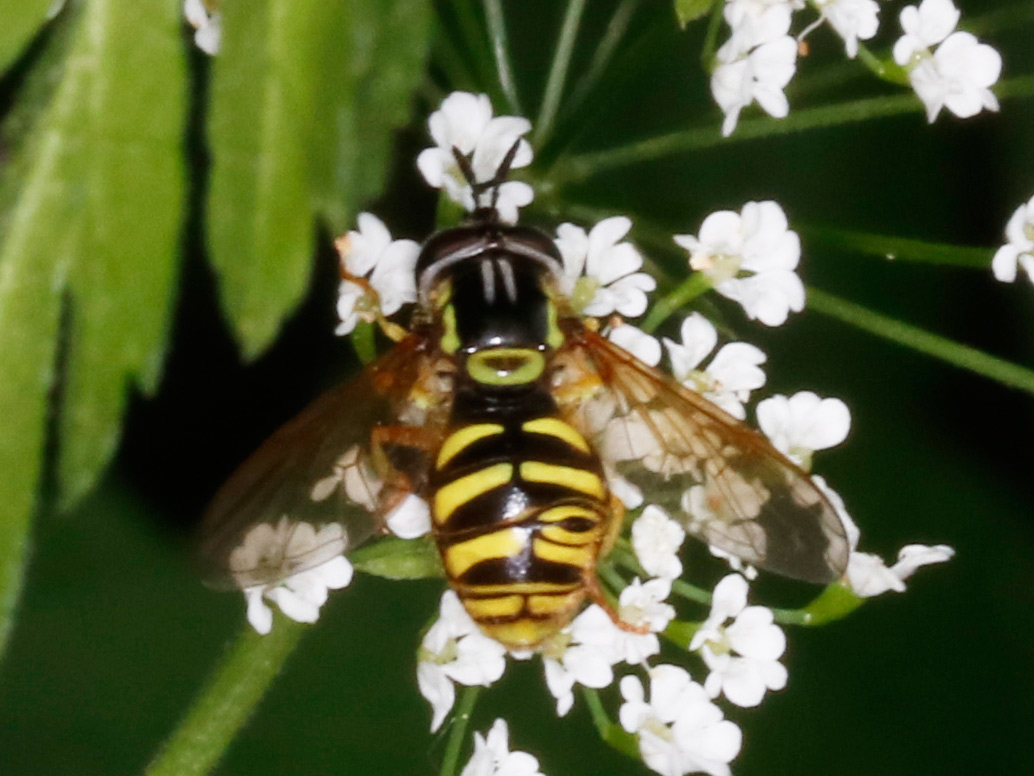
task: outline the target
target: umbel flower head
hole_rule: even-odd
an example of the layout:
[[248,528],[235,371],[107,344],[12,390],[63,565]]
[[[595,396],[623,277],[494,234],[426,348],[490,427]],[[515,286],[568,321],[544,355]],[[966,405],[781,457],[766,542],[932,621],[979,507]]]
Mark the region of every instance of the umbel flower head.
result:
[[[474,193],[456,160],[456,151],[467,157],[477,181],[492,181],[505,157],[517,142],[517,149],[510,164],[511,170],[525,167],[533,160],[530,143],[520,137],[531,129],[530,121],[521,117],[509,116],[493,117],[492,106],[487,96],[455,91],[445,99],[440,108],[429,118],[429,129],[437,146],[426,149],[418,156],[417,166],[429,185],[443,190],[450,199],[470,211],[488,203],[475,200]],[[518,181],[501,182],[490,195],[496,197],[495,206],[501,220],[507,223],[516,223],[519,208],[529,204],[534,196],[529,184]]]
[[[806,51],[805,40],[815,29],[827,24],[843,41],[846,56],[854,60],[864,42],[875,38],[880,29],[879,3],[871,0],[725,0],[722,14],[730,34],[715,54],[711,72],[711,93],[723,113],[722,134],[728,136],[735,131],[742,111],[755,103],[768,115],[779,120],[789,115],[791,107],[785,92],[805,59],[798,59],[800,51]],[[909,83],[926,108],[929,122],[933,122],[944,108],[960,118],[970,118],[984,110],[997,111],[999,103],[991,90],[1000,77],[1001,54],[966,31],[955,31],[961,15],[950,0],[924,0],[917,6],[906,6],[899,15],[903,34],[893,46],[893,60],[907,72]]]
[[[558,592],[578,596],[571,614],[530,648],[506,647],[479,624],[479,606],[507,597],[468,579],[442,592],[437,616],[421,637],[415,669],[417,687],[430,705],[430,730],[446,729],[460,693],[498,683],[512,660],[541,661],[542,685],[562,718],[582,699],[658,774],[727,776],[742,744],[741,729],[724,715],[728,705],[752,709],[788,684],[787,639],[775,609],[751,603],[750,581],[765,564],[766,543],[781,540],[761,517],[770,509],[789,510],[780,520],[824,510],[823,548],[839,540],[843,558],[830,575],[858,598],[898,589],[919,566],[950,559],[951,548],[909,545],[889,569],[878,557],[858,552],[859,534],[837,495],[819,478],[807,479],[816,453],[843,442],[851,424],[846,402],[807,391],[750,402],[765,385],[765,352],[745,342],[732,341],[698,310],[683,317],[676,340],[624,320],[649,314],[658,282],[646,270],[630,218],[616,215],[589,226],[561,223],[554,241],[562,263],[552,281],[566,308],[564,325],[585,327],[578,345],[552,341],[542,350],[554,363],[547,382],[550,400],[571,410],[521,419],[520,434],[536,434],[550,444],[533,450],[543,461],[509,452],[484,469],[472,453],[462,491],[406,488],[407,479],[391,469],[389,446],[422,441],[436,391],[448,395],[458,360],[435,340],[399,347],[404,359],[381,361],[372,373],[389,383],[425,350],[439,353],[433,367],[420,372],[409,391],[398,391],[396,416],[378,421],[378,441],[352,443],[310,484],[307,507],[348,506],[401,546],[440,538],[449,513],[497,486],[484,479],[504,470],[519,495],[503,520],[479,525],[440,553],[453,581],[486,559],[531,567],[543,554],[581,574],[571,593],[558,582],[508,578],[497,584],[522,606]],[[696,234],[676,235],[673,241],[689,253],[684,275],[742,309],[747,319],[777,327],[806,303],[798,271],[802,246],[779,203],[765,199],[707,215]],[[499,178],[500,164],[522,169],[533,161],[525,118],[494,115],[486,96],[460,92],[449,95],[428,122],[435,145],[419,154],[418,165],[426,180],[482,220],[494,201],[500,221],[515,221],[533,196],[529,185]],[[246,595],[249,622],[263,634],[274,625],[270,601],[291,619],[314,622],[330,591],[350,584],[349,529],[285,515],[281,521],[254,526],[230,556],[235,579]],[[350,334],[360,321],[377,322],[392,339],[419,337],[389,320],[417,301],[415,270],[420,245],[395,238],[374,214],[361,213],[356,228],[337,241],[342,263],[338,334]],[[765,43],[782,39],[793,4],[735,2],[726,5],[726,19],[738,19],[739,38],[727,45],[727,56],[763,61]],[[510,750],[508,722],[498,718],[486,734],[477,733],[463,776],[541,776],[535,756]],[[457,418],[453,434],[419,451],[438,471],[485,440],[507,432],[505,412],[483,423]],[[687,533],[702,539],[737,571],[714,583],[680,556]],[[866,34],[867,4],[820,3],[848,47]],[[577,497],[540,504],[517,487],[526,480],[579,491]],[[599,521],[607,530],[594,540],[599,556],[583,554],[583,535]],[[676,646],[685,666],[661,661],[663,639]],[[739,422],[753,414],[771,444]],[[447,328],[449,311],[419,311]],[[578,456],[591,456],[594,469],[577,469]],[[654,372],[667,352],[670,375]],[[552,466],[548,478],[523,464]],[[621,698],[607,710],[601,697]],[[551,462],[563,448],[563,466]]]

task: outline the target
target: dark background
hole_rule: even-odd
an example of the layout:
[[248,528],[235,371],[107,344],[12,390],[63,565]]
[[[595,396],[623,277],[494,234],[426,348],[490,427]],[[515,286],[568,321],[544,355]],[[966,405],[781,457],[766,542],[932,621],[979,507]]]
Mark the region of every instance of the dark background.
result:
[[[853,430],[842,448],[818,456],[817,468],[843,496],[863,532],[863,548],[891,559],[903,543],[951,544],[959,555],[945,566],[921,570],[904,595],[886,594],[832,627],[789,630],[789,686],[754,710],[730,712],[744,728],[744,749],[733,768],[740,774],[1027,773],[1034,674],[1034,577],[1030,438],[1034,427],[1031,397],[887,343],[809,311],[770,331],[721,304],[736,334],[768,352],[766,394],[807,389],[843,398],[852,410]],[[244,622],[242,598],[202,588],[191,570],[186,540],[206,501],[233,467],[270,432],[355,366],[350,344],[333,336],[336,261],[326,238],[310,294],[273,349],[253,364],[241,365],[220,314],[196,219],[189,226],[174,343],[159,396],[134,401],[119,457],[100,487],[70,515],[44,509],[36,525],[21,615],[0,674],[0,766],[5,774],[126,774],[140,772],[183,714],[212,666]],[[566,193],[566,199],[644,218],[672,232],[695,233],[706,213],[754,199],[777,199],[794,221],[973,246],[998,246],[1008,216],[1034,193],[1034,101],[1005,100],[1002,112],[962,122],[945,114],[930,128],[920,114],[758,141],[727,144],[602,175]],[[428,734],[429,712],[415,685],[417,635],[437,605],[440,582],[396,583],[360,576],[348,591],[334,596],[220,766],[220,773],[432,773],[442,749]],[[1014,285],[998,284],[989,271],[937,267],[848,255],[806,244],[801,273],[807,283],[1021,364],[1034,366],[1034,290],[1024,276]],[[720,123],[697,62],[701,32],[680,33],[664,20],[640,19],[611,76],[561,127],[559,137],[583,152],[686,126]],[[516,664],[481,701],[472,729],[485,730],[497,715],[510,720],[513,746],[536,752],[546,774],[645,773],[643,766],[616,756],[598,741],[582,703],[559,725],[537,664]],[[420,124],[399,136],[391,191],[371,206],[399,236],[422,238],[433,225],[435,202],[411,171],[414,154],[424,143]],[[534,106],[544,79],[560,11],[544,0],[509,9],[523,99]],[[1032,71],[1028,26],[988,37],[1006,56],[1006,76]],[[789,93],[794,108],[889,91],[864,77],[832,92]],[[820,28],[798,78],[843,59],[838,38]],[[576,77],[606,18],[604,2],[590,9],[573,71]],[[555,226],[532,211],[525,222]],[[887,7],[883,26],[898,29]],[[541,158],[563,152],[560,142]]]

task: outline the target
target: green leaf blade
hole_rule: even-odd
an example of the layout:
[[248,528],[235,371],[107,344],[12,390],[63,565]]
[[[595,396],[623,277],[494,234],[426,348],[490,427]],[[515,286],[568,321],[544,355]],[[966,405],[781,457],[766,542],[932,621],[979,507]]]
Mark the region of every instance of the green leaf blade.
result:
[[[59,67],[60,81],[47,108],[39,112],[37,130],[27,137],[4,172],[5,201],[9,200],[0,247],[0,392],[0,414],[5,420],[4,434],[0,435],[0,491],[5,495],[0,510],[0,650],[9,636],[21,587],[30,526],[40,482],[57,355],[67,276],[82,232],[81,205],[84,162],[82,125],[76,120],[83,108],[93,75],[83,57],[68,56]],[[82,39],[80,18],[69,22],[75,25],[76,49]]]
[[3,12],[3,22],[0,26],[0,72],[5,71],[20,55],[51,18],[55,0],[18,0],[4,5]]
[[213,161],[208,208],[208,246],[219,280],[225,310],[248,358],[260,352],[276,334],[282,319],[298,304],[308,281],[314,240],[307,162],[311,144],[315,105],[311,78],[321,63],[309,48],[310,24],[322,0],[267,0],[245,4],[225,4],[222,48],[215,60],[208,135]]
[[316,216],[324,216],[336,232],[347,228],[359,203],[382,189],[394,129],[409,118],[411,89],[423,70],[431,27],[429,3],[326,0],[265,0],[246,4],[224,3],[223,47],[215,61],[208,137],[213,163],[207,208],[208,249],[220,283],[223,306],[246,357],[253,357],[266,347],[304,294],[311,272]]
[[[349,4],[347,24],[342,26],[348,37],[333,33],[327,49],[347,58],[324,71],[321,103],[327,111],[327,120],[321,123],[331,134],[317,145],[334,156],[316,167],[318,200],[321,213],[336,234],[349,229],[355,212],[383,189],[387,177],[395,130],[409,121],[412,113],[412,91],[422,76],[428,55],[433,23],[430,3],[407,0],[363,0]],[[340,72],[349,72],[351,88],[342,88]]]
[[709,14],[714,6],[716,0],[676,0],[674,5],[677,21],[680,27],[684,29],[691,23]]
[[84,231],[69,283],[72,301],[63,406],[60,418],[61,445],[58,467],[61,506],[69,506],[91,487],[118,445],[122,415],[132,386],[153,391],[160,373],[171,321],[185,191],[182,139],[187,107],[185,58],[178,4],[170,0],[109,0],[89,4],[85,17],[87,54],[96,64],[84,122],[89,150],[84,173],[83,211]]

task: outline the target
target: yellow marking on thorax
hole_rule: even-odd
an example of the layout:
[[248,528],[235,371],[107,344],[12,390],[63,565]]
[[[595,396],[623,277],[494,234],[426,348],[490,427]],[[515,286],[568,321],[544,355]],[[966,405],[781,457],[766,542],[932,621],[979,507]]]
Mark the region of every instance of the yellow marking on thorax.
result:
[[583,568],[589,567],[593,562],[594,554],[591,548],[585,546],[571,547],[554,544],[543,539],[534,539],[532,547],[535,558],[551,562]]
[[527,546],[527,532],[523,529],[514,527],[506,529],[501,529],[446,547],[443,553],[446,569],[452,577],[459,577],[474,565],[483,561],[505,558],[518,554]]
[[590,471],[571,467],[549,464],[537,461],[525,461],[520,464],[520,475],[525,481],[560,485],[602,500],[605,495],[605,489],[602,481],[596,474]]
[[513,465],[509,463],[499,463],[460,478],[439,489],[435,495],[434,506],[434,518],[437,523],[442,524],[460,507],[478,496],[510,481],[513,476]]
[[566,442],[571,446],[585,453],[590,453],[589,444],[581,434],[571,426],[559,419],[548,417],[543,417],[525,422],[522,427],[525,432],[553,436]]
[[475,442],[486,437],[503,433],[504,427],[499,424],[475,424],[464,427],[448,437],[439,452],[436,463],[436,467],[439,471],[458,454]]

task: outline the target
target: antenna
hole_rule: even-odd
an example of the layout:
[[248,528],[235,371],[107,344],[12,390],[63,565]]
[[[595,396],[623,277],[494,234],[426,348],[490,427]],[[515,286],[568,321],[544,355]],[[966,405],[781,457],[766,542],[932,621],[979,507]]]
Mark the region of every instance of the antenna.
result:
[[485,181],[477,181],[471,162],[473,154],[463,154],[456,145],[452,147],[453,154],[460,169],[467,182],[471,187],[476,210],[482,210],[481,201],[481,195],[486,191],[492,188],[491,204],[487,209],[494,213],[497,207],[500,187],[507,179],[521,142],[522,138],[517,138],[506,153],[492,178]]

